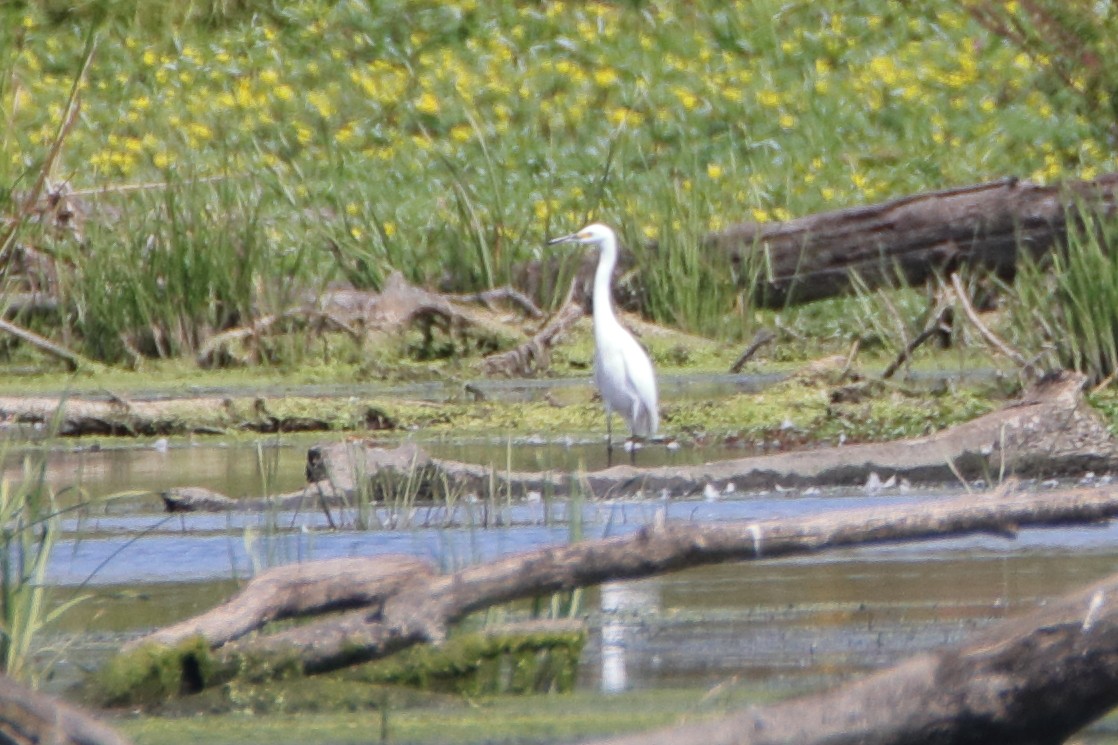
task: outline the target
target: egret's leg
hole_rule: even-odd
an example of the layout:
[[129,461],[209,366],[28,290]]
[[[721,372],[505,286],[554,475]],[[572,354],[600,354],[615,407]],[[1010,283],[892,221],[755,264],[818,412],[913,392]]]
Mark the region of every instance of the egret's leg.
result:
[[608,408],[606,411],[607,435],[607,468],[612,466],[612,418],[611,413]]
[[[629,442],[630,446],[629,450],[630,454],[630,465],[636,466],[636,453],[638,444],[642,438],[638,438],[637,434],[631,434]],[[640,410],[640,404],[639,400],[634,400],[633,402],[630,420],[635,428],[639,422]]]

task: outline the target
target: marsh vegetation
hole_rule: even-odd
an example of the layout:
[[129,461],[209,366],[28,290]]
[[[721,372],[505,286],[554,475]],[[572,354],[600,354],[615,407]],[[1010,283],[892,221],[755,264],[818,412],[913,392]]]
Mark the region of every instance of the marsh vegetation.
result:
[[[775,335],[746,370],[783,376],[823,357],[841,361],[766,389],[705,398],[668,397],[663,424],[682,446],[781,447],[919,436],[990,411],[1038,369],[1073,368],[1093,382],[1088,399],[1115,428],[1118,402],[1111,385],[1118,362],[1118,231],[1114,214],[1071,203],[1067,242],[1049,256],[1019,256],[1014,276],[993,277],[962,267],[958,279],[990,330],[1029,364],[1025,375],[961,311],[962,296],[946,275],[922,287],[853,285],[848,296],[773,309],[758,307],[748,288],[766,269],[763,251],[738,266],[705,249],[704,237],[741,222],[778,223],[811,214],[1011,176],[1053,186],[1118,172],[1118,15],[1108,3],[1008,2],[705,2],[491,4],[474,2],[169,2],[18,0],[0,6],[0,391],[9,397],[96,395],[109,407],[213,391],[232,402],[209,411],[184,402],[153,435],[251,430],[246,424],[318,420],[325,431],[380,431],[445,444],[458,434],[508,443],[538,436],[581,437],[601,429],[600,408],[584,394],[543,401],[476,400],[479,360],[514,348],[563,306],[582,259],[545,248],[546,239],[597,220],[616,226],[627,249],[617,294],[664,380],[726,371],[759,329]],[[0,488],[2,661],[8,673],[33,681],[43,672],[29,663],[34,637],[69,606],[46,598],[44,573],[63,518],[92,496],[49,479],[44,468],[61,421],[49,415],[33,423],[36,445],[11,455]],[[323,300],[335,292],[386,290],[395,273],[415,287],[461,297],[510,286],[544,312],[540,319],[516,303],[487,309],[500,333],[466,334],[454,323],[423,322],[384,334],[332,313]],[[584,320],[567,332],[534,372],[543,377],[588,377],[593,345]],[[901,383],[869,381],[915,338],[937,324],[947,306],[957,321],[909,356]],[[438,383],[437,401],[396,392],[358,396],[350,385]],[[919,373],[994,370],[978,384],[913,384]],[[283,396],[291,386],[342,386],[343,397]],[[211,354],[215,338],[237,332],[227,354]],[[275,475],[261,466],[259,491]]]

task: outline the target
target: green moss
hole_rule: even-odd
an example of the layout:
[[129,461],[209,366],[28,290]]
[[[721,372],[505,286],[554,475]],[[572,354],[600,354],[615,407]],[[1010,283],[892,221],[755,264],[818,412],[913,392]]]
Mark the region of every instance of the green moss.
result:
[[576,678],[578,661],[586,637],[583,631],[543,631],[495,635],[483,632],[454,637],[441,646],[423,645],[411,648],[389,658],[369,663],[360,668],[359,678],[374,683],[415,686],[427,690],[461,693],[472,696],[506,693],[561,692],[572,690]]
[[988,388],[954,388],[931,392],[878,383],[862,386],[862,393],[847,387],[793,378],[756,393],[743,393],[723,399],[666,405],[662,411],[665,431],[698,435],[702,433],[739,437],[744,440],[776,440],[795,443],[830,442],[842,436],[849,441],[887,440],[921,435],[974,418],[995,408],[1005,399],[1005,392]]
[[117,655],[97,673],[93,680],[92,697],[105,706],[150,706],[183,694],[201,690],[210,684],[215,668],[207,643],[202,637],[192,637],[171,648],[154,644],[144,645],[128,653]]

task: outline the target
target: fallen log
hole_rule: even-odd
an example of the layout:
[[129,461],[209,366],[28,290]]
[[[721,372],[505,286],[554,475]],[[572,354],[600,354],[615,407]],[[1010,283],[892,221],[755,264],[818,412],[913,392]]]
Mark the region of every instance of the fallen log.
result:
[[50,743],[54,745],[128,745],[129,741],[108,726],[72,705],[29,689],[6,676],[0,674],[0,741],[8,745],[34,745],[38,743]]
[[594,741],[593,745],[736,745],[821,744],[925,745],[999,743],[1046,745],[1060,743],[1118,705],[1118,574],[1028,613],[987,627],[960,645],[913,657],[891,668],[827,692],[748,709],[713,721]]
[[489,355],[480,362],[481,372],[487,376],[500,375],[510,377],[519,376],[526,377],[547,369],[550,362],[550,351],[558,342],[585,314],[583,305],[573,302],[567,302],[562,306],[553,319],[527,341],[510,350]]
[[1078,221],[1078,211],[1112,215],[1118,203],[1118,174],[1108,174],[1092,180],[1045,186],[1013,178],[903,197],[882,203],[815,214],[779,223],[743,223],[707,236],[704,242],[709,250],[722,253],[755,305],[774,308],[850,293],[854,275],[868,288],[895,286],[900,281],[917,286],[937,276],[945,277],[965,265],[990,271],[1005,279],[1012,279],[1019,255],[1041,256],[1065,240],[1069,224]]
[[270,622],[358,607],[374,611],[383,604],[385,598],[401,591],[407,583],[432,576],[435,568],[429,563],[412,557],[388,555],[375,557],[351,557],[294,564],[268,569],[254,578],[230,600],[201,615],[159,630],[126,644],[121,651],[127,652],[147,644],[173,646],[193,636],[201,636],[213,648],[260,629]]
[[[185,641],[172,648],[147,643],[114,660],[114,665],[133,670],[138,654],[166,679],[166,665],[180,665],[185,691],[220,684],[249,668],[258,676],[320,673],[379,658],[419,643],[442,642],[449,627],[472,613],[500,604],[617,580],[634,579],[706,564],[782,557],[856,545],[890,543],[983,533],[1010,536],[1023,527],[1098,522],[1118,515],[1118,489],[1080,490],[1009,495],[1003,492],[927,501],[919,504],[829,511],[812,516],[711,524],[689,523],[655,523],[628,535],[538,549],[442,575],[409,576],[394,594],[379,595],[376,606],[348,611],[272,633],[244,636],[217,646],[204,641],[194,647]],[[129,679],[146,680],[150,677],[131,673]],[[187,621],[178,628],[196,626],[198,621]]]
[[1041,380],[1018,400],[977,419],[926,436],[891,442],[846,445],[712,462],[694,466],[639,468],[623,465],[589,473],[513,472],[481,465],[434,459],[411,443],[392,451],[353,441],[316,446],[308,451],[307,477],[329,494],[354,499],[361,488],[374,495],[407,488],[419,498],[443,498],[449,493],[524,497],[534,493],[562,496],[582,488],[599,497],[640,494],[682,496],[698,494],[707,488],[749,490],[830,485],[861,485],[873,474],[916,482],[942,482],[959,478],[996,480],[1009,474],[1034,477],[1090,471],[1102,472],[1118,463],[1118,449],[1104,421],[1080,396],[1085,377],[1066,371]]

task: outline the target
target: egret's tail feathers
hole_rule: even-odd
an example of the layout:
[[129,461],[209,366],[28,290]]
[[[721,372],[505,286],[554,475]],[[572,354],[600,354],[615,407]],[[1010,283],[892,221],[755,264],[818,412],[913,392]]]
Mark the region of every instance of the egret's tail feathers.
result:
[[632,435],[639,437],[648,438],[656,435],[658,428],[658,412],[654,409],[650,409],[639,406],[632,422]]

